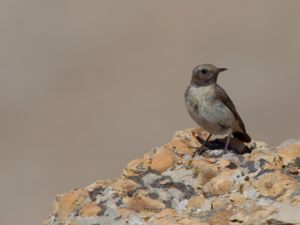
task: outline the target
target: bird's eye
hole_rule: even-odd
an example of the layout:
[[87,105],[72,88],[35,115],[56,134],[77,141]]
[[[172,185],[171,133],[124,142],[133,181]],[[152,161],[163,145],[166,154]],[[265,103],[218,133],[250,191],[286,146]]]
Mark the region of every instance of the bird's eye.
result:
[[203,74],[205,74],[209,71],[206,69],[202,69],[201,72]]

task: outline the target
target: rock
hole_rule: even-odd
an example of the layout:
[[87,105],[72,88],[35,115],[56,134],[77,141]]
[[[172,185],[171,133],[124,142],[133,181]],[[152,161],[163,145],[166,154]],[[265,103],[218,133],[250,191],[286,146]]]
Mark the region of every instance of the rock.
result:
[[232,217],[233,213],[233,211],[225,210],[220,210],[222,211],[218,211],[213,214],[208,220],[209,224],[227,225],[231,224],[230,223],[230,218]]
[[233,181],[233,175],[232,171],[224,171],[215,177],[203,186],[203,189],[205,193],[212,195],[223,195],[230,192],[232,187]]
[[256,149],[258,150],[253,150],[250,156],[249,160],[256,163],[256,168],[259,169],[278,169],[282,168],[283,164],[283,161],[281,157],[276,153],[278,152],[271,151],[267,149],[263,150],[260,150]]
[[144,165],[146,164],[144,159],[135,159],[128,163],[125,169],[124,170],[123,174],[127,177],[137,175],[141,172],[148,170],[146,169],[148,168]]
[[130,192],[137,188],[140,185],[133,181],[134,180],[123,178],[125,179],[120,178],[122,179],[117,179],[111,186],[113,191],[117,194],[120,195],[126,195]]
[[59,223],[63,223],[67,220],[69,215],[70,215],[75,211],[82,205],[83,205],[88,197],[88,194],[86,190],[78,189],[77,189],[66,194],[57,196],[56,202],[54,204],[54,210],[53,210]]
[[85,205],[84,205],[82,209],[80,211],[79,215],[82,217],[93,217],[99,215],[101,215],[102,208],[96,204],[94,203],[89,203]]
[[175,138],[173,138],[169,143],[164,146],[167,148],[173,150],[173,151],[176,155],[183,156],[186,154],[192,155],[193,154],[197,147],[195,147],[195,149],[191,149],[186,142],[183,141],[179,139]]
[[300,142],[300,140],[299,140],[292,138],[290,139],[283,141],[285,142],[280,143],[280,147],[287,147],[288,145],[295,144],[299,144]]
[[296,144],[291,144],[284,148],[279,148],[278,153],[278,154],[282,159],[284,165],[288,165],[289,163],[293,163],[298,157],[299,159],[300,151],[300,143]]
[[163,172],[168,169],[171,168],[174,162],[174,158],[175,158],[173,154],[168,148],[164,147],[161,148],[157,150],[152,159],[151,168],[151,169],[159,171],[159,172]]
[[262,175],[261,176],[258,180],[253,182],[254,187],[256,188],[261,195],[268,197],[272,197],[277,198],[281,203],[281,201],[288,202],[292,200],[291,195],[295,192],[296,192],[299,187],[299,182],[293,178],[285,174],[283,174],[279,171],[275,171],[273,172],[268,172]]
[[280,224],[299,225],[300,199],[300,141],[290,140],[275,148],[268,148],[264,142],[254,141],[246,145],[234,139],[229,145],[235,149],[224,154],[223,149],[225,139],[213,139],[208,146],[215,146],[200,155],[195,154],[198,148],[205,148],[201,143],[209,134],[201,129],[188,129],[184,131],[177,131],[171,141],[147,153],[141,158],[132,160],[125,168],[122,176],[116,179],[97,181],[85,188],[76,189],[64,194],[57,196],[53,209],[45,225],[97,225],[104,224],[123,225],[127,224],[136,225],[225,225],[265,225]]
[[199,180],[199,185],[204,185],[219,174],[219,170],[218,165],[217,165],[214,163],[212,163],[208,160],[193,160],[191,163],[191,165],[194,169],[194,176],[197,176]]
[[300,224],[299,215],[299,206],[294,206],[289,204],[281,203],[274,203],[274,207],[275,206],[277,210],[272,219],[273,220],[279,222],[280,222],[283,224]]
[[220,198],[216,197],[213,200],[212,198],[211,205],[211,209],[213,210],[217,209],[221,209],[225,208],[228,202],[228,199],[224,198]]
[[203,194],[197,196],[193,196],[192,198],[190,198],[187,204],[187,207],[194,209],[201,209],[203,207],[205,200],[205,198]]
[[165,205],[161,201],[149,198],[150,197],[143,196],[139,196],[141,197],[127,197],[123,198],[123,201],[126,207],[127,208],[138,212],[148,210],[160,210],[165,208]]
[[251,215],[247,215],[244,222],[245,225],[259,224],[263,221],[267,219],[268,220],[269,220],[268,217],[276,212],[276,208],[272,206],[266,206],[263,208],[257,208],[253,209],[253,211]]
[[236,204],[242,204],[245,200],[244,196],[240,193],[238,192],[234,193],[233,192],[229,198],[230,201],[235,203]]

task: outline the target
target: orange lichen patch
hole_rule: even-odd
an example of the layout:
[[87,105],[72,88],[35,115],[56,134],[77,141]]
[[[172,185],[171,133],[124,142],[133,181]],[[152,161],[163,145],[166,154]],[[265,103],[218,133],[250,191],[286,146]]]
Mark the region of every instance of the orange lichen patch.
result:
[[235,203],[238,204],[242,204],[245,200],[244,196],[238,192],[231,194],[231,196],[229,198],[230,201]]
[[111,184],[112,190],[121,195],[124,194],[125,194],[133,190],[138,187],[138,184],[132,180],[131,179],[121,178],[119,179],[118,179],[114,182]]
[[183,225],[210,225],[207,223],[197,221],[197,219],[189,218],[186,218],[178,220],[178,224]]
[[204,185],[220,173],[220,172],[217,165],[205,160],[194,160],[190,163],[193,168],[197,168],[197,172],[198,180],[199,185]]
[[278,169],[282,168],[283,164],[282,158],[278,155],[276,155],[274,151],[267,150],[263,150],[255,149],[257,150],[253,150],[249,158],[249,160],[256,162],[260,160],[264,160],[263,170],[264,169]]
[[230,165],[230,161],[222,158],[220,159],[215,163],[221,168],[224,168],[229,165]]
[[149,198],[150,197],[143,196],[140,196],[136,197],[127,197],[123,198],[123,202],[124,202],[127,208],[135,211],[138,212],[146,210],[160,210],[165,208],[165,205],[161,201]]
[[220,195],[225,194],[230,192],[232,187],[233,181],[233,175],[232,171],[223,171],[212,179],[207,183],[204,185],[203,190],[207,193],[209,193],[213,195]]
[[228,200],[223,198],[216,198],[212,200],[211,205],[212,209],[218,209],[223,208],[221,209],[225,208],[225,207],[228,202]]
[[249,160],[256,161],[260,159],[263,159],[267,161],[272,161],[274,157],[274,152],[273,152],[269,150],[264,150],[256,149],[252,151],[250,156]]
[[68,221],[65,222],[65,225],[82,225],[82,224],[77,222],[68,220]]
[[95,190],[97,188],[104,188],[109,185],[111,185],[112,181],[113,180],[97,180],[97,181],[90,185],[85,188],[86,190],[91,191]]
[[80,207],[85,201],[88,197],[88,192],[85,190],[81,189],[77,189],[77,190],[72,191],[64,195],[60,196],[57,197],[57,204],[55,208],[55,210],[57,213],[57,215],[58,221],[63,222],[70,214],[73,211]]
[[263,167],[262,165],[263,169],[279,169],[283,167],[283,163],[282,158],[278,156],[274,156],[273,161],[265,163]]
[[204,135],[208,133],[204,131],[204,130],[200,128],[198,129],[190,129],[192,128],[181,131],[177,131],[174,136],[173,140],[176,139],[180,140],[185,143],[186,143],[188,147],[195,148],[197,148],[201,146],[201,144],[198,139],[198,138],[203,139],[203,136],[206,136]]
[[168,144],[164,145],[165,147],[170,149],[174,151],[175,154],[182,155],[188,154],[192,155],[196,149],[197,148],[192,148],[192,147],[187,145],[187,143],[183,142],[183,141],[176,138],[173,138]]
[[174,160],[174,156],[171,151],[167,148],[161,147],[163,148],[158,149],[156,153],[154,155],[152,159],[151,169],[161,172],[163,172],[168,169],[172,167],[173,165]]
[[205,198],[203,194],[200,194],[200,195],[192,197],[193,198],[190,198],[187,204],[188,207],[191,208],[202,208],[204,204],[205,200]]
[[288,165],[288,164],[293,162],[297,158],[299,157],[300,159],[300,144],[292,144],[290,145],[289,145],[285,148],[280,148],[277,150],[278,154],[282,159],[284,165]]
[[102,209],[101,207],[94,203],[88,203],[83,206],[83,207],[80,211],[79,215],[83,217],[91,217],[96,216],[101,213]]
[[258,221],[262,221],[263,220],[275,212],[276,212],[276,209],[274,207],[270,206],[266,206],[266,207],[259,209],[251,214],[251,216],[247,216],[247,218],[244,224],[248,225],[257,224],[258,224]]
[[228,210],[222,210],[222,211],[215,213],[214,216],[213,216],[208,220],[209,224],[225,225],[229,225],[230,223],[230,218],[233,214],[233,212]]
[[170,225],[170,224],[174,225],[178,225],[179,224],[175,222],[173,218],[160,218],[158,219],[157,219],[155,224],[162,225]]
[[162,209],[160,212],[156,213],[155,218],[156,223],[154,224],[164,225],[175,224],[173,225],[178,224],[175,221],[176,218],[178,218],[178,214],[175,209],[165,208],[166,209]]
[[287,197],[288,200],[289,195],[296,191],[298,187],[299,186],[297,181],[293,179],[293,178],[281,173],[280,171],[276,171],[271,173],[267,173],[261,176],[259,180],[255,181],[253,185],[259,191],[261,195],[266,196],[274,196],[272,197],[280,196],[281,201],[285,201]]
[[136,212],[134,212],[134,211],[127,208],[119,208],[117,209],[118,215],[119,215],[123,218],[128,218],[129,215]]
[[147,168],[146,160],[144,159],[133,159],[135,160],[130,161],[127,165],[123,172],[123,175],[127,177],[136,175],[140,173],[142,171],[146,170]]
[[192,160],[190,163],[192,167],[200,167],[210,165],[214,165],[214,162],[212,162],[206,159],[199,159],[195,160]]
[[178,215],[175,209],[167,208],[166,208],[162,210],[157,214],[158,219],[159,218],[172,217],[176,217]]

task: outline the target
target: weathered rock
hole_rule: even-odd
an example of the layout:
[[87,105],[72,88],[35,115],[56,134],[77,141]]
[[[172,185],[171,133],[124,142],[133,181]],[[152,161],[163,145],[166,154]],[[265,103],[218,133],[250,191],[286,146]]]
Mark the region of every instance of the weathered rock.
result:
[[280,148],[278,151],[278,155],[282,158],[284,166],[285,165],[289,165],[287,164],[292,163],[298,158],[300,154],[300,143],[297,144],[293,144],[289,145],[284,148]]
[[171,168],[174,162],[174,158],[175,158],[172,152],[168,148],[164,147],[163,147],[159,149],[158,149],[156,153],[154,154],[152,158],[151,169],[156,170],[160,172],[163,172],[168,169]]
[[231,171],[224,171],[222,172],[207,183],[203,186],[203,190],[207,193],[211,195],[223,195],[230,192],[233,184],[233,172]]
[[201,209],[203,207],[205,200],[205,196],[202,194],[198,194],[200,195],[194,196],[191,198],[189,200],[187,204],[187,208],[188,207],[192,209]]
[[86,204],[83,203],[85,203],[88,197],[88,193],[86,190],[78,189],[77,189],[66,194],[57,196],[56,202],[54,203],[54,207],[53,211],[55,214],[56,219],[59,223],[63,223],[68,220],[69,215],[73,214],[78,208],[80,208]]
[[244,196],[240,193],[238,192],[234,193],[232,193],[229,198],[230,201],[235,203],[236,204],[242,204],[245,200]]
[[79,215],[82,217],[93,217],[99,215],[101,215],[102,209],[101,207],[94,203],[87,203],[87,204],[83,206],[83,207],[80,211]]
[[139,196],[141,197],[125,197],[124,196],[123,201],[127,209],[133,210],[137,212],[148,210],[149,211],[154,211],[164,209],[165,207],[164,203],[161,202],[161,201],[153,199],[149,197],[143,196]]
[[300,224],[300,141],[295,139],[286,142],[275,148],[268,148],[264,142],[253,141],[247,146],[235,139],[230,143],[230,147],[234,150],[224,154],[222,149],[224,145],[224,139],[215,139],[209,143],[210,148],[201,155],[195,154],[198,149],[206,149],[201,144],[201,139],[205,139],[209,134],[201,129],[189,129],[176,132],[170,142],[145,154],[142,158],[133,160],[127,164],[120,179],[98,181],[83,189],[76,189],[65,194],[57,196],[51,215],[45,225],[99,225],[106,224],[121,225],[125,224],[138,225],[150,224],[169,225],[244,225]]

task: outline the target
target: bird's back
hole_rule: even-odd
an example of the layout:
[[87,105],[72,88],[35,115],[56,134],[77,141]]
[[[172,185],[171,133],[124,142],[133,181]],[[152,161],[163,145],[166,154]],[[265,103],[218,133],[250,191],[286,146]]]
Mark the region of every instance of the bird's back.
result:
[[249,142],[251,141],[251,137],[247,134],[245,126],[241,118],[236,109],[234,104],[223,88],[216,84],[216,93],[218,97],[231,111],[234,115],[236,120],[237,120],[237,126],[233,128],[233,135],[239,139],[244,142]]

